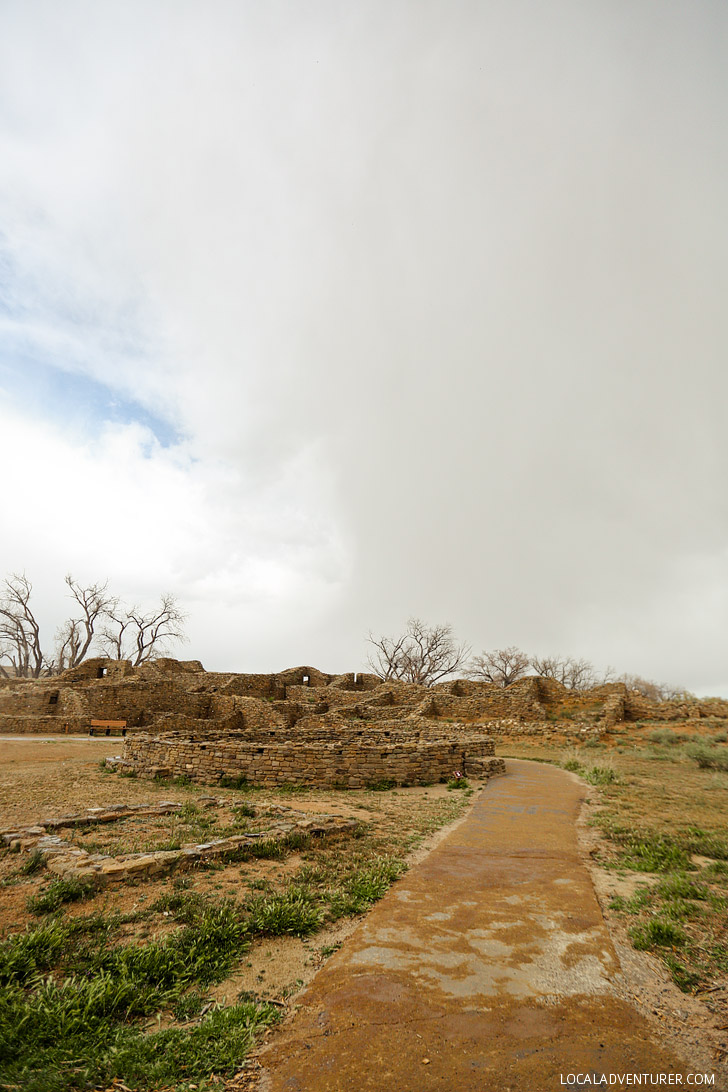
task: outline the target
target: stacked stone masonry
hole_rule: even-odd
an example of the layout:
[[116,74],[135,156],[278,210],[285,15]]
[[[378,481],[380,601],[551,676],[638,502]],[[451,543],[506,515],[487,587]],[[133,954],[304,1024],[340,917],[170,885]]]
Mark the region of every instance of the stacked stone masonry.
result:
[[[42,821],[29,827],[0,830],[0,841],[15,852],[36,852],[40,854],[48,870],[63,879],[88,881],[101,885],[114,881],[136,880],[193,868],[210,859],[228,858],[250,852],[254,857],[256,843],[284,842],[293,835],[316,837],[351,834],[359,826],[355,820],[331,814],[310,815],[277,805],[259,806],[255,812],[271,821],[265,829],[203,843],[183,845],[179,850],[163,850],[114,856],[90,852],[75,845],[56,832],[69,828],[114,822],[131,817],[153,817],[181,812],[183,805],[175,802],[164,802],[157,805],[115,805]],[[198,801],[209,807],[216,807],[226,802],[212,797],[200,797]]]
[[95,659],[59,676],[36,680],[0,679],[0,732],[88,733],[92,720],[127,722],[124,762],[144,776],[161,769],[215,783],[221,777],[244,777],[261,784],[368,785],[380,780],[413,783],[446,779],[457,769],[478,777],[500,772],[503,766],[485,748],[492,736],[558,734],[570,738],[598,737],[626,720],[664,721],[728,716],[728,703],[720,700],[653,702],[615,682],[582,693],[569,690],[554,680],[529,676],[504,689],[485,682],[454,680],[428,688],[366,674],[330,675],[308,665],[269,675],[206,672],[198,661],[159,660],[136,667],[127,661]]

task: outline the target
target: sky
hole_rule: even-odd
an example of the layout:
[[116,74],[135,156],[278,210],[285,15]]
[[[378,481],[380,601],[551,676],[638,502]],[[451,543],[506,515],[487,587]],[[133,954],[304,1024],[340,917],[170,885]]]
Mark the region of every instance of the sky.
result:
[[273,671],[303,663],[336,673],[365,667],[368,634],[399,634],[410,617],[449,625],[476,652],[515,644],[535,654],[569,654],[707,694],[728,694],[728,388],[727,347],[728,10],[720,0],[265,0],[64,0],[0,0],[0,427],[4,464],[0,527],[0,573],[26,572],[47,640],[70,610],[62,577],[106,581],[127,601],[147,605],[169,590],[188,614],[189,643],[175,652],[212,670]]

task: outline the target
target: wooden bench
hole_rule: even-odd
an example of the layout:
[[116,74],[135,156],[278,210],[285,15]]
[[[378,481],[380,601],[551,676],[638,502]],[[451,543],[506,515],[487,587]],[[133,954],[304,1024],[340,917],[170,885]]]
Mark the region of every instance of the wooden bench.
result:
[[97,735],[114,736],[118,735],[125,736],[127,728],[127,722],[124,720],[98,720],[92,719],[90,722],[89,735],[93,736]]

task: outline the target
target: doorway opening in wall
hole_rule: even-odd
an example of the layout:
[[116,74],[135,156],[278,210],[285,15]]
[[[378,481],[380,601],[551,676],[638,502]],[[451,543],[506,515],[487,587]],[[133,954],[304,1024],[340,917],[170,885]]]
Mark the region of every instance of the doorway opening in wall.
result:
[[59,699],[59,692],[52,692],[49,696],[49,705],[54,705],[58,703]]

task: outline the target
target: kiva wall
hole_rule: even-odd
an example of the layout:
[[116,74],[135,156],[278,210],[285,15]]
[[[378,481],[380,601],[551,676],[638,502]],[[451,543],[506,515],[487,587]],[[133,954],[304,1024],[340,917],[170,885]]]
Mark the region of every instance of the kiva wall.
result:
[[323,787],[363,788],[386,780],[402,785],[424,784],[451,779],[457,770],[465,776],[487,777],[506,772],[504,762],[494,758],[494,743],[488,739],[434,740],[364,741],[358,736],[353,739],[306,741],[259,742],[248,738],[201,741],[155,737],[142,733],[125,739],[123,765],[141,776],[185,776],[197,782],[214,783],[223,778],[242,778],[254,785],[296,784]]

